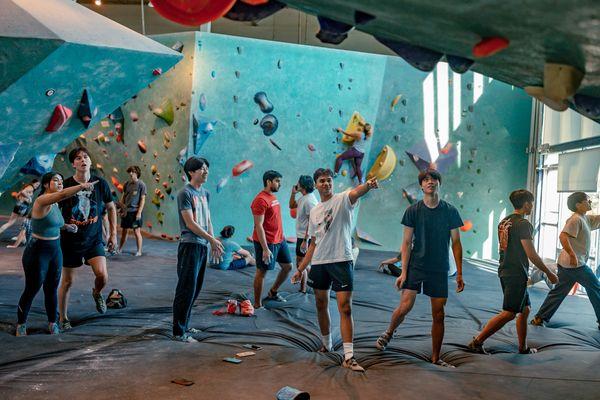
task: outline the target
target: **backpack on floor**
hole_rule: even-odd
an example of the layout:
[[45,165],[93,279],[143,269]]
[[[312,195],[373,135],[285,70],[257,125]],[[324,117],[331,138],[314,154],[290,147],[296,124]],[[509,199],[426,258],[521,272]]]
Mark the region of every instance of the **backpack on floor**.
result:
[[121,309],[126,307],[127,305],[127,301],[123,293],[118,289],[112,289],[108,296],[106,304],[107,308],[116,309]]

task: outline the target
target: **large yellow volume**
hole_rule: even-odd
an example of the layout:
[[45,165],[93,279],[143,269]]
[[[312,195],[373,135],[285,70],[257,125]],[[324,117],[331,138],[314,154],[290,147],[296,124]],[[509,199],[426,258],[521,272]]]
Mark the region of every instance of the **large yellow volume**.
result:
[[393,172],[396,166],[397,162],[397,158],[395,153],[389,145],[385,145],[377,157],[375,161],[367,175],[367,180],[376,177],[380,181],[387,179]]
[[[360,124],[365,124],[366,122],[359,112],[355,111],[352,116],[346,127],[345,132],[356,132],[362,130]],[[349,145],[352,145],[355,139],[347,135],[342,134],[342,142]]]

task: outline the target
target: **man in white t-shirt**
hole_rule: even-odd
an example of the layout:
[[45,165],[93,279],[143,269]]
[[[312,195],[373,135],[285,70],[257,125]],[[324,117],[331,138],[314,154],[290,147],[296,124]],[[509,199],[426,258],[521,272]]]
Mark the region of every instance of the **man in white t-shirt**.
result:
[[323,347],[318,351],[325,352],[332,350],[329,309],[329,289],[335,290],[340,318],[340,327],[344,352],[343,367],[364,373],[364,369],[359,365],[353,354],[353,324],[351,308],[352,302],[353,280],[352,226],[353,212],[359,199],[372,189],[378,188],[377,179],[371,179],[353,189],[337,194],[333,194],[333,170],[320,168],[315,171],[313,176],[321,201],[310,212],[308,231],[310,245],[292,280],[293,284],[299,282],[303,272],[309,264],[313,264],[308,275],[308,285],[314,289],[318,320],[322,336]]
[[559,283],[550,291],[531,324],[541,326],[550,320],[575,283],[578,283],[584,287],[595,312],[599,330],[600,328],[600,282],[591,269],[587,264],[591,247],[591,231],[600,228],[600,215],[586,215],[591,209],[591,201],[585,192],[575,192],[568,197],[567,203],[568,207],[573,213],[567,220],[559,238],[563,248],[558,258],[558,273]]
[[[314,194],[314,181],[312,177],[307,175],[301,175],[297,184],[292,187],[289,204],[290,210],[295,210],[296,217],[296,235],[297,239],[296,246],[296,266],[300,265],[301,262],[306,253],[310,241],[307,237],[308,224],[310,211],[318,202]],[[307,270],[304,270],[300,284],[300,292],[305,294],[306,290]],[[296,193],[301,193],[302,196],[296,200]]]

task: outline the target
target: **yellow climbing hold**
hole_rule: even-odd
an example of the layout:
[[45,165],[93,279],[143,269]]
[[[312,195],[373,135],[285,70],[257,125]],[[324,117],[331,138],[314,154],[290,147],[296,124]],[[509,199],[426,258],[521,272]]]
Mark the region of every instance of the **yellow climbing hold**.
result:
[[[365,119],[361,116],[359,112],[355,111],[349,121],[346,128],[345,132],[355,132],[359,130],[361,125],[366,123]],[[342,134],[342,142],[346,144],[351,145],[355,140],[349,136]]]
[[397,158],[395,153],[389,145],[385,145],[377,157],[373,165],[367,175],[367,179],[376,178],[380,181],[387,179],[391,175],[394,170],[397,163]]
[[152,175],[155,175],[156,174],[158,170],[157,171],[157,167],[156,165],[152,165],[151,167],[151,171]]

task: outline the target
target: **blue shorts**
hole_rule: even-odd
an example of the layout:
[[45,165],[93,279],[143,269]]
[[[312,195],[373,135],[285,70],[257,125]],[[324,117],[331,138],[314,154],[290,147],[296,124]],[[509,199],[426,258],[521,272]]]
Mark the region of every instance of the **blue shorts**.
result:
[[268,244],[268,247],[272,254],[272,256],[269,264],[265,264],[262,259],[263,252],[261,244],[258,242],[253,242],[255,251],[256,257],[257,268],[264,270],[273,270],[276,263],[285,264],[291,264],[292,260],[287,242],[285,240],[280,243],[274,244]]
[[408,267],[407,278],[402,287],[402,289],[416,290],[418,294],[421,293],[433,298],[448,298],[448,271],[436,271],[434,272],[426,271],[413,267]]

